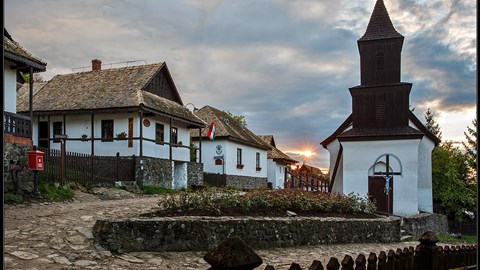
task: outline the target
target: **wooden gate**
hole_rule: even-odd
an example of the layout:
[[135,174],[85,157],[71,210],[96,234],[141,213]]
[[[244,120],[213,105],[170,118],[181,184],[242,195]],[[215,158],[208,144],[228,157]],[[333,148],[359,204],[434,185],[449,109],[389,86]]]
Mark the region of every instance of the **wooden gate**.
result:
[[385,191],[385,183],[386,181],[384,177],[380,176],[370,176],[368,182],[368,196],[370,200],[375,202],[377,209],[377,211],[385,213],[393,213],[393,178],[390,179],[389,184],[390,188],[389,189],[389,195],[388,197]]

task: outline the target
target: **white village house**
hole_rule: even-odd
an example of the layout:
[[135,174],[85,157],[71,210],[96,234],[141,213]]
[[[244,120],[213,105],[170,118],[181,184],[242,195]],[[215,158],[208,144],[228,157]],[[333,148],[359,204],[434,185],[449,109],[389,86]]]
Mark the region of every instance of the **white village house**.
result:
[[[192,167],[199,166],[190,161],[190,128],[204,128],[205,123],[185,108],[168,69],[166,63],[159,63],[102,70],[100,60],[94,59],[92,63],[92,71],[75,73],[55,76],[35,92],[33,111],[33,140],[35,145],[51,149],[60,149],[62,139],[66,151],[105,156],[115,156],[118,152],[120,156],[136,156],[142,173],[137,175],[139,182],[174,188],[182,188],[201,180],[201,176],[191,180],[187,176]],[[28,103],[19,90],[18,111],[28,112]]]
[[285,183],[287,175],[286,172],[288,166],[293,165],[299,162],[291,158],[276,147],[275,141],[273,135],[258,135],[264,142],[268,144],[271,148],[267,153],[267,174],[268,182],[272,184],[272,188],[277,189],[281,189],[285,188]]
[[206,106],[198,110],[194,110],[194,114],[208,124],[214,123],[216,132],[216,136],[214,140],[210,140],[207,135],[208,129],[203,130],[200,137],[198,130],[191,130],[192,140],[197,147],[201,147],[201,159],[204,165],[204,180],[207,184],[210,178],[216,178],[220,177],[224,182],[226,186],[232,186],[243,189],[258,188],[267,187],[267,153],[271,148],[258,137],[245,127],[237,123],[231,116],[224,112],[210,106]]
[[26,110],[26,114],[19,114],[16,102],[18,85],[24,83],[21,73],[28,74],[30,78],[33,78],[35,74],[46,71],[46,63],[29,52],[13,39],[6,29],[4,29],[4,49],[3,90],[4,120],[3,129],[3,143],[4,171],[3,179],[5,193],[13,191],[16,195],[35,191],[33,177],[33,173],[27,169],[27,151],[32,150],[32,146],[31,103],[31,98],[37,85],[34,80],[30,80],[25,89],[24,95]]
[[439,139],[426,129],[420,121],[409,109],[409,96],[412,84],[401,81],[401,53],[404,37],[395,30],[382,0],[377,0],[365,33],[358,41],[361,69],[361,85],[349,88],[352,99],[352,113],[335,132],[320,144],[330,152],[330,179],[333,192],[346,194],[355,193],[375,200],[379,211],[405,216],[415,215],[420,211],[433,212],[431,152],[435,145],[439,143]]

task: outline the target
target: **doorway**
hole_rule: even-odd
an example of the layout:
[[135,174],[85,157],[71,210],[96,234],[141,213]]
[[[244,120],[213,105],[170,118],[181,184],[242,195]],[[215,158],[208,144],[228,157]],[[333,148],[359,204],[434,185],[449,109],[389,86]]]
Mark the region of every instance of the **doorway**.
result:
[[392,214],[393,212],[393,176],[389,181],[389,190],[388,195],[385,191],[386,185],[386,179],[382,176],[369,176],[368,183],[368,196],[369,200],[373,201],[377,207],[377,211]]
[[41,147],[45,148],[49,148],[49,122],[45,121],[41,121],[39,122],[38,133],[38,146]]

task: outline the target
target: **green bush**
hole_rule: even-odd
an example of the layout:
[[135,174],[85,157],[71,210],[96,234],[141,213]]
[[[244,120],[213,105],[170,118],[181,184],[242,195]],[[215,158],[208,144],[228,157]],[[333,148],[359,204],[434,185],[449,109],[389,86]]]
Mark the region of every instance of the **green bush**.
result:
[[4,203],[7,204],[19,204],[23,202],[23,197],[21,195],[17,195],[10,193],[5,193],[4,196]]
[[146,185],[142,185],[141,188],[142,192],[145,194],[153,195],[156,194],[175,193],[176,191],[172,189],[156,186]]
[[39,190],[41,194],[42,198],[48,201],[65,201],[70,200],[74,197],[74,193],[70,186],[68,185],[64,185],[62,186],[57,183],[44,183],[46,182],[39,184]]
[[167,198],[158,203],[164,213],[182,213],[210,215],[216,215],[231,214],[236,215],[260,213],[268,214],[277,213],[283,213],[287,210],[292,211],[298,214],[311,215],[329,213],[339,213],[354,214],[358,213],[367,214],[372,214],[376,209],[373,203],[366,199],[357,196],[353,194],[347,196],[338,194],[332,194],[299,190],[273,190],[263,189],[255,190],[245,193],[236,192],[231,190],[224,190],[213,188],[210,188],[198,191],[188,191],[173,195],[169,194]]

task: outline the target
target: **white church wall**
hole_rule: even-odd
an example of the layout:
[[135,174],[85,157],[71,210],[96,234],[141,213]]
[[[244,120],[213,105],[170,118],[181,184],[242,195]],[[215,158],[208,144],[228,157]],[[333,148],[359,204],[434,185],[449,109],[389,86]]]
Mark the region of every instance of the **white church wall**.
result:
[[[328,145],[327,146],[327,150],[329,151],[330,155],[330,165],[329,169],[330,173],[330,177],[333,177],[333,173],[335,168],[335,164],[339,153],[340,148],[340,144],[338,140],[336,139],[333,141]],[[332,188],[332,192],[341,193],[343,193],[343,158],[342,158],[339,163],[339,167],[337,169],[337,173],[335,177],[335,179],[330,179],[330,181],[334,181],[333,187]]]
[[393,141],[372,141],[350,142],[342,142],[343,148],[343,194],[355,193],[362,197],[366,197],[368,192],[368,171],[378,157],[385,154],[392,154],[399,158],[402,164],[403,174],[403,178],[397,175],[393,179],[393,187],[394,191],[393,200],[393,213],[399,215],[407,216],[417,214],[418,212],[417,180],[418,164],[418,147],[420,140],[397,140]]
[[419,211],[429,212],[433,212],[433,206],[432,183],[432,161],[431,154],[433,149],[435,145],[433,141],[424,136],[419,145],[418,156],[418,205]]

